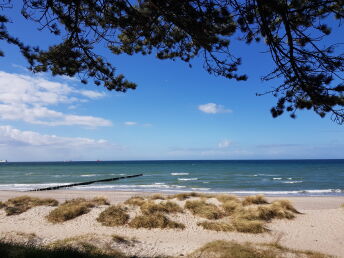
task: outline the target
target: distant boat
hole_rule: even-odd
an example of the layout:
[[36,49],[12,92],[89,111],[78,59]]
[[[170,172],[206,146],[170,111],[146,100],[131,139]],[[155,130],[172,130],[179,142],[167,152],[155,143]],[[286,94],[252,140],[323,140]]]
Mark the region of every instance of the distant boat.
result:
[[0,163],[7,163],[9,161],[5,160],[0,160]]

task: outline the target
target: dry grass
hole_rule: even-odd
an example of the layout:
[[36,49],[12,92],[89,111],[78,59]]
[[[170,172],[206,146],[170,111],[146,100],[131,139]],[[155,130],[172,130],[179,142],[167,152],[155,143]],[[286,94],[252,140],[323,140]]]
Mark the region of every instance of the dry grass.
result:
[[116,234],[114,234],[111,236],[113,241],[117,243],[124,244],[129,244],[130,242],[131,241],[127,238]]
[[255,244],[247,242],[245,243],[239,243],[232,241],[225,241],[219,240],[208,243],[202,247],[198,249],[188,256],[190,258],[206,258],[210,257],[225,258],[270,258],[293,257],[316,258],[324,258],[331,257],[320,253],[310,251],[296,250],[284,247],[277,244]]
[[289,200],[277,200],[273,202],[272,203],[272,204],[280,207],[286,210],[288,210],[292,212],[298,214],[302,214],[299,211],[295,209]]
[[140,206],[146,202],[145,198],[144,198],[140,196],[134,196],[130,198],[123,203],[129,205],[134,206]]
[[225,194],[221,194],[219,195],[215,195],[215,198],[219,201],[223,203],[230,201],[238,203],[240,203],[240,201],[236,196],[232,195]]
[[203,229],[209,230],[218,231],[230,232],[235,231],[235,227],[232,225],[228,223],[222,222],[213,222],[203,221],[205,222],[200,222],[196,225],[203,227]]
[[194,201],[187,201],[185,204],[185,208],[191,211],[192,214],[195,215],[205,218],[210,219],[219,219],[223,217],[225,213],[221,211],[216,205],[208,203],[202,200],[196,200]]
[[148,198],[152,199],[150,200],[164,200],[167,198],[161,194],[154,194]]
[[104,197],[96,197],[94,198],[90,201],[96,205],[94,206],[109,205],[110,205],[110,202]]
[[227,216],[231,215],[237,211],[241,209],[242,209],[242,207],[241,203],[236,201],[237,200],[228,200],[224,202],[223,203],[221,206]]
[[218,240],[208,243],[191,254],[189,257],[206,258],[210,257],[225,258],[277,258],[277,255],[269,250],[262,250],[256,248],[252,245],[247,243],[241,244],[234,242],[230,242]]
[[245,198],[242,202],[243,205],[245,206],[255,204],[259,205],[260,204],[268,204],[268,202],[263,195],[256,195],[254,196],[249,196],[245,197]]
[[101,212],[97,220],[99,222],[103,225],[106,226],[121,226],[126,224],[130,218],[125,209],[118,205],[114,205]]
[[147,229],[157,228],[166,229],[164,228],[177,229],[184,229],[186,225],[171,220],[164,215],[160,213],[155,213],[157,214],[144,215],[138,216],[129,222],[129,226],[133,228],[149,228]]
[[175,198],[179,200],[180,201],[182,201],[193,197],[195,198],[199,197],[197,198],[212,198],[213,196],[214,195],[200,193],[194,192],[190,192],[192,193],[181,193],[169,196],[168,198],[170,199],[174,199]]
[[49,222],[56,223],[60,223],[65,221],[70,220],[87,213],[89,212],[91,208],[108,203],[105,199],[97,197],[91,200],[87,200],[83,198],[79,198],[65,201],[65,202],[55,209],[50,212],[46,217]]
[[298,250],[282,246],[277,242],[273,242],[275,243],[271,243],[265,244],[267,243],[260,244],[260,246],[267,247],[271,249],[279,252],[283,254],[291,254],[287,257],[293,256],[293,255],[297,257],[318,258],[334,258],[334,257],[317,252],[306,250]]
[[234,218],[232,221],[232,223],[235,228],[238,232],[249,233],[255,233],[253,234],[263,233],[269,231],[264,227],[265,223],[263,221],[255,220],[248,220],[240,218]]
[[[98,236],[88,235],[83,235],[56,241],[46,246],[50,249],[56,250],[63,249],[61,250],[68,249],[72,249],[79,251],[88,255],[92,255],[95,257],[102,257],[105,255],[110,255],[107,257],[113,257],[120,258],[129,257],[117,250],[112,248],[110,244],[106,241],[99,241],[101,240]],[[73,256],[67,256],[70,257],[75,257]],[[82,257],[84,256],[79,256]]]
[[41,206],[56,206],[58,205],[58,201],[54,199],[49,198],[45,198],[45,199],[27,196],[21,196],[13,198],[12,198],[6,201],[4,204],[5,211],[7,216],[20,214],[32,208],[32,207]]
[[180,206],[175,203],[170,201],[164,202],[157,204],[151,201],[150,201],[141,205],[140,210],[141,208],[142,213],[146,215],[158,213],[172,213],[183,212],[183,210]]
[[5,205],[1,200],[0,203],[0,208],[1,210],[4,206],[5,208]]

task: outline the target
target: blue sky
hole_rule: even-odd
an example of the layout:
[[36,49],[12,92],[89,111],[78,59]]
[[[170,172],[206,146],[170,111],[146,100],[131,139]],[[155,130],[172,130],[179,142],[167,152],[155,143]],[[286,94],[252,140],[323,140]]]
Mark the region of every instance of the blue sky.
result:
[[[240,71],[249,75],[249,81],[239,82],[209,75],[202,67],[202,59],[193,60],[193,69],[181,62],[161,61],[151,56],[111,56],[106,52],[102,52],[128,79],[138,84],[138,89],[125,93],[111,92],[91,84],[84,86],[76,78],[52,77],[48,74],[33,74],[26,70],[27,63],[16,48],[0,41],[0,47],[5,53],[5,57],[0,58],[0,159],[15,161],[91,160],[192,159],[278,159],[301,158],[344,158],[344,128],[332,122],[329,117],[322,119],[310,111],[299,111],[296,119],[292,119],[286,114],[276,119],[272,118],[269,111],[277,100],[270,95],[257,97],[256,93],[266,92],[278,81],[262,82],[259,78],[271,70],[272,65],[269,55],[263,53],[264,46],[254,44],[250,46],[233,41],[232,48],[235,54],[242,57],[243,61]],[[11,32],[32,45],[48,46],[57,39],[45,31],[40,32],[35,29],[36,25],[23,20],[18,14],[18,9],[9,11],[15,22],[9,26]],[[339,30],[334,33],[334,38],[343,37]]]

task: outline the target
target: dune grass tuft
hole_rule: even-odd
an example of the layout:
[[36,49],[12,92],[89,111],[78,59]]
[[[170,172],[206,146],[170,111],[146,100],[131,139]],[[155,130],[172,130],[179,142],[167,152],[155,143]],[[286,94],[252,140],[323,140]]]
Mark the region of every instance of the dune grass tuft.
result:
[[255,204],[268,204],[268,202],[263,195],[256,195],[254,196],[249,196],[245,197],[245,198],[242,202],[243,205],[245,206]]
[[4,206],[5,208],[5,205],[1,200],[0,203],[0,208],[1,210]]
[[218,194],[220,195],[215,195],[215,198],[219,201],[223,203],[230,201],[240,203],[240,201],[236,196],[227,194]]
[[228,223],[222,222],[215,222],[203,221],[205,222],[200,222],[196,225],[203,227],[203,229],[209,230],[218,231],[230,232],[235,231],[235,227],[232,225]]
[[127,244],[131,241],[129,239],[123,236],[117,235],[118,234],[114,234],[111,236],[113,241],[117,243],[123,244]]
[[[70,247],[62,247],[51,249],[29,245],[24,244],[8,243],[4,243],[0,242],[0,256],[3,258],[15,258],[13,257],[22,258],[68,258],[72,257],[77,258],[114,258],[112,257],[121,258],[127,258],[129,257],[119,251],[112,250],[111,254],[106,254],[99,250],[89,245],[84,247],[84,251],[80,251],[74,248]],[[94,253],[87,252],[87,248],[93,250]]]
[[155,213],[157,214],[144,215],[138,216],[133,219],[129,222],[129,226],[133,228],[147,228],[149,229],[156,228],[167,229],[165,228],[176,229],[184,229],[186,225],[171,220],[167,217],[164,215],[160,213]]
[[95,199],[87,200],[83,198],[75,198],[77,199],[68,200],[66,201],[58,207],[50,212],[46,217],[49,222],[56,223],[60,223],[65,221],[70,220],[87,213],[91,210],[90,209],[96,206],[102,205],[108,202],[104,199],[94,198]]
[[130,205],[133,206],[140,206],[146,202],[145,198],[144,198],[140,196],[134,196],[130,198],[125,201],[124,204]]
[[181,193],[169,196],[168,198],[170,199],[174,199],[175,198],[179,200],[180,201],[182,201],[193,197],[198,198],[196,197],[203,198],[210,198],[214,196],[210,194],[199,193],[195,192],[191,192],[189,193]]
[[151,200],[164,200],[167,198],[161,194],[154,194],[149,197]]
[[141,208],[142,213],[146,215],[158,213],[172,213],[183,212],[183,210],[179,205],[175,203],[170,201],[166,202],[162,202],[158,204],[155,203],[151,201],[149,201],[141,205],[140,210]]
[[237,200],[228,200],[224,202],[223,203],[221,206],[227,216],[231,215],[241,209],[242,209],[242,207],[241,203],[236,201]]
[[94,198],[90,201],[96,205],[94,206],[109,205],[110,205],[110,202],[104,197],[96,197]]
[[[76,250],[80,252],[85,253],[89,255],[93,255],[96,257],[119,257],[117,258],[128,257],[121,252],[111,247],[110,243],[105,240],[101,241],[102,240],[95,235],[87,234],[88,235],[83,235],[67,238],[53,242],[46,246],[48,248],[51,250],[67,249]],[[80,257],[78,256],[65,256],[68,257]]]
[[100,222],[102,225],[107,226],[120,226],[125,225],[128,221],[130,217],[129,216],[125,209],[118,205],[112,205],[102,212],[100,214],[96,221]]
[[270,250],[259,249],[248,243],[240,244],[240,243],[217,240],[219,241],[214,241],[206,244],[202,247],[193,252],[189,257],[192,258],[196,257],[199,258],[217,257],[222,258],[278,258],[277,253]]
[[186,209],[190,210],[193,215],[196,215],[204,218],[211,219],[218,219],[223,218],[224,214],[216,205],[208,203],[202,200],[196,200],[194,201],[186,201],[185,206]]
[[263,221],[255,220],[248,220],[240,218],[234,218],[232,222],[233,225],[238,232],[249,233],[255,233],[253,234],[263,233],[268,231],[267,228],[264,227],[265,223]]
[[288,210],[292,212],[298,214],[302,214],[297,210],[295,209],[289,200],[277,200],[273,202],[272,203],[272,204],[278,207],[278,206],[286,210]]
[[6,201],[4,204],[5,211],[7,216],[20,214],[32,208],[32,207],[41,206],[56,206],[58,205],[58,201],[54,199],[49,198],[45,198],[45,199],[27,196],[21,196],[13,198],[12,198]]

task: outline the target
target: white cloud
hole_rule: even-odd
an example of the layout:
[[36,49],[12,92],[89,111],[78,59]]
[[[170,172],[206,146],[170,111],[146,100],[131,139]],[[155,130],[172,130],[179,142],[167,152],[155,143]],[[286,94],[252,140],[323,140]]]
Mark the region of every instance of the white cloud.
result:
[[24,121],[28,123],[54,126],[57,125],[77,125],[94,127],[101,126],[111,126],[111,121],[102,118],[91,116],[84,116],[72,114],[67,114],[51,109],[51,106],[85,101],[81,96],[93,99],[102,97],[104,94],[96,91],[84,90],[78,90],[71,87],[66,84],[47,80],[43,78],[18,74],[12,74],[0,71],[0,119],[5,120],[20,121]]
[[105,93],[95,91],[87,90],[80,90],[79,93],[84,96],[90,98],[95,99],[100,98],[105,96]]
[[231,141],[230,141],[226,139],[223,140],[218,143],[218,147],[221,148],[227,148],[231,145]]
[[126,154],[126,147],[111,143],[103,139],[97,139],[78,137],[64,137],[51,134],[43,134],[32,131],[20,130],[8,125],[4,126],[0,126],[0,155],[1,159],[6,159],[10,161],[41,161],[64,160],[92,160],[103,159],[111,160],[124,158]]
[[54,135],[46,135],[31,131],[22,131],[12,127],[12,126],[7,125],[5,126],[0,126],[0,144],[4,144],[9,146],[14,145],[19,145],[42,146],[64,147],[77,146],[84,146],[88,145],[88,146],[92,145],[94,146],[107,144],[107,141],[102,139],[98,140],[88,138],[84,138],[76,137],[78,138],[65,137],[61,137]]
[[229,109],[227,109],[222,105],[221,105],[214,103],[206,103],[208,104],[199,105],[198,108],[201,111],[205,113],[211,114],[224,113],[230,113],[233,111]]
[[124,125],[128,126],[132,126],[137,125],[137,122],[129,121],[125,122],[124,121]]

